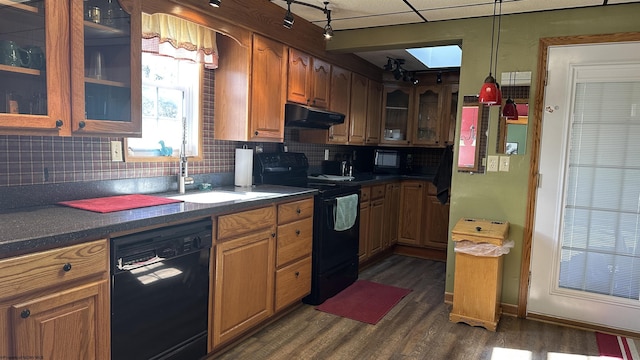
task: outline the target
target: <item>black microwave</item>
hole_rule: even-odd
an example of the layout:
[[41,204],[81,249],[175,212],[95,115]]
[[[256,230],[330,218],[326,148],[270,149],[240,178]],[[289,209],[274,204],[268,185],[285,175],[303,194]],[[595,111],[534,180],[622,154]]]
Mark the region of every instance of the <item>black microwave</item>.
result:
[[400,155],[398,151],[394,150],[388,150],[376,149],[374,153],[374,164],[373,171],[376,173],[399,173],[400,167]]

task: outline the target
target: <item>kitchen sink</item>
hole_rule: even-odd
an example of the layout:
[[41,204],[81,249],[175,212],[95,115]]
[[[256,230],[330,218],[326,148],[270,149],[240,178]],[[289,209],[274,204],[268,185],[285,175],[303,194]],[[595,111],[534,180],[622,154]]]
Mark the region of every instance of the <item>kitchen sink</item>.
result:
[[211,191],[209,192],[199,192],[169,197],[172,199],[178,199],[186,202],[210,204],[213,203],[229,202],[236,201],[248,200],[267,197],[275,195],[276,194],[265,192],[246,192],[224,191]]

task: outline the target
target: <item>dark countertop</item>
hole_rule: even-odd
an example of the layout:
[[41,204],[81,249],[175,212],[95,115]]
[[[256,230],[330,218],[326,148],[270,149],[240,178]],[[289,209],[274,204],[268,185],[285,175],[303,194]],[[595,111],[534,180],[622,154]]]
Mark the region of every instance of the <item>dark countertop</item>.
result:
[[[98,213],[57,205],[46,205],[7,209],[0,212],[0,259],[108,237],[115,233],[129,232],[148,227],[158,227],[174,222],[193,220],[270,204],[275,201],[290,200],[315,194],[318,190],[312,189],[265,185],[256,185],[251,191],[258,192],[273,193],[269,196],[252,199],[231,201],[209,204],[186,202],[169,204],[108,213]],[[355,179],[348,183],[356,185],[367,186],[398,180],[414,180],[432,181],[434,174],[402,175],[388,174],[355,174]],[[165,196],[170,197],[179,195],[176,191],[148,195]],[[233,186],[215,187],[214,190],[235,191]],[[189,194],[198,192],[194,190],[186,192]]]
[[436,174],[415,174],[409,175],[387,174],[370,174],[355,174],[354,177],[355,179],[349,182],[359,185],[364,186],[374,185],[379,183],[383,183],[392,181],[403,180],[415,180],[432,181],[435,175]]
[[[270,204],[275,201],[292,200],[315,194],[318,190],[312,189],[265,185],[253,186],[250,191],[268,193],[265,197],[208,204],[187,202],[169,204],[108,213],[98,213],[57,205],[48,205],[14,209],[0,213],[0,258],[4,258],[108,237],[115,233],[133,231],[140,228],[162,226],[172,222],[194,220],[219,214],[240,211],[246,209]],[[215,188],[214,190],[235,191],[234,186]],[[170,197],[180,195],[173,192],[153,195]]]

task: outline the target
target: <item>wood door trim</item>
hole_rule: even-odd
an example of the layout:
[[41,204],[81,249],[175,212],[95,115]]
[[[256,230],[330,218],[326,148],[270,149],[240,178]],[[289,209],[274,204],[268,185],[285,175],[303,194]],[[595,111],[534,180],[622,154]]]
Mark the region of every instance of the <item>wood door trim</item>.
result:
[[531,123],[533,136],[531,150],[527,203],[523,240],[518,301],[518,317],[527,318],[527,305],[531,260],[531,252],[536,200],[538,180],[538,173],[540,158],[541,130],[543,111],[544,91],[546,83],[548,50],[550,46],[590,44],[613,42],[640,41],[640,32],[621,33],[592,35],[568,36],[541,38],[539,42],[536,91],[534,99],[534,117]]

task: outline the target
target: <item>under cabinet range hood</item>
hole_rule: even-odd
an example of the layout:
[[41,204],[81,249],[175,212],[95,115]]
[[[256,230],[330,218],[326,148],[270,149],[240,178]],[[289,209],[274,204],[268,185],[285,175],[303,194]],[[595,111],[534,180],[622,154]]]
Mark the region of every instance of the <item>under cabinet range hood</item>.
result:
[[344,114],[329,111],[296,104],[288,103],[285,106],[285,127],[311,128],[320,129],[327,129],[332,125],[344,123],[345,118]]

